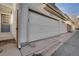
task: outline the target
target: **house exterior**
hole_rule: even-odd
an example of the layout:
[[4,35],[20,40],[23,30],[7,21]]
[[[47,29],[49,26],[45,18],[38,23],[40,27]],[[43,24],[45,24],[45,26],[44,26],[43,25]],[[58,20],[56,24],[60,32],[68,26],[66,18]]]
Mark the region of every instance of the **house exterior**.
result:
[[[20,3],[18,4],[14,4],[10,7],[13,7],[10,9],[11,11],[10,25],[11,27],[10,26],[10,31],[13,36],[17,42],[18,48],[21,48],[22,46],[22,44],[27,44],[27,43],[39,40],[43,40],[43,39],[55,36],[68,32],[68,29],[69,29],[70,32],[72,30],[73,32],[72,28],[72,24],[73,24],[69,18],[67,18],[67,16],[60,10],[54,5],[56,4],[52,4],[48,3],[49,4],[41,3]],[[70,25],[70,28],[68,28],[67,29],[68,25]]]
[[[22,44],[38,40],[40,40],[50,37],[62,34],[62,33],[66,33],[67,31],[67,24],[71,25],[71,22],[70,21],[65,15],[65,14],[58,9],[57,9],[55,5],[54,4],[54,8],[53,5],[49,4],[37,3],[27,3],[23,4],[19,4],[18,7],[19,5],[18,11],[19,9],[18,16],[18,23],[19,21],[18,26],[18,34],[19,32],[18,37],[20,44]],[[68,21],[70,22],[70,23],[65,22]],[[69,28],[72,29],[72,28],[73,27]]]

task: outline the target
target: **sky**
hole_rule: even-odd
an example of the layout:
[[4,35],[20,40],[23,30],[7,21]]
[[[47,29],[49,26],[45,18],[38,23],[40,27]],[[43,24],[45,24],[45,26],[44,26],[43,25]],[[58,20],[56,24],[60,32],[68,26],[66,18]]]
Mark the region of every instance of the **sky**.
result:
[[79,15],[79,3],[56,3],[56,6],[62,11],[68,15],[72,15],[77,16]]

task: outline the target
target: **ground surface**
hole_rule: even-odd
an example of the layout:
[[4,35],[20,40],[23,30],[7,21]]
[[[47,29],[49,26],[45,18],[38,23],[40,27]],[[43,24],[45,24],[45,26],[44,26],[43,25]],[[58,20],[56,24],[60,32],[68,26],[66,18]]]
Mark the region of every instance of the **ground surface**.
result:
[[56,56],[79,56],[79,31],[78,31],[66,42],[53,54],[51,55]]
[[[65,33],[61,35],[53,37],[46,39],[33,42],[32,42],[29,44],[21,48],[21,50],[18,49],[16,45],[16,42],[11,40],[6,41],[2,42],[0,42],[0,56],[30,56],[34,54],[35,52],[36,54],[40,53],[44,56],[47,56],[45,55],[49,56],[57,50],[63,43],[67,41],[70,42],[72,43],[70,44],[74,44],[73,47],[75,45],[76,45],[78,49],[79,45],[78,47],[79,42],[78,44],[79,40],[78,39],[79,35],[79,31],[78,30],[75,34],[75,32],[69,33]],[[72,51],[75,51],[73,52],[76,56],[77,55],[79,54],[79,49],[75,50],[75,48],[72,48],[72,46],[68,46],[66,49],[68,48],[68,50],[72,50],[71,53],[72,55]],[[1,40],[2,40],[2,36],[5,36],[1,34],[0,35],[2,35],[0,39]],[[70,38],[71,36],[72,40],[68,38]],[[76,40],[77,41],[74,40],[75,38]],[[61,52],[63,51],[62,49]],[[65,54],[67,53],[66,51]],[[7,37],[9,37],[8,35]],[[76,53],[77,51],[77,54]]]
[[29,56],[33,54],[39,54],[40,53],[44,56],[50,56],[53,52],[54,54],[54,51],[58,49],[62,44],[68,40],[69,40],[69,38],[73,36],[75,32],[71,32],[73,33],[65,33],[59,36],[53,37],[46,39],[38,41],[36,41],[29,44],[31,45],[27,45],[21,49],[22,56],[23,55],[28,55]]

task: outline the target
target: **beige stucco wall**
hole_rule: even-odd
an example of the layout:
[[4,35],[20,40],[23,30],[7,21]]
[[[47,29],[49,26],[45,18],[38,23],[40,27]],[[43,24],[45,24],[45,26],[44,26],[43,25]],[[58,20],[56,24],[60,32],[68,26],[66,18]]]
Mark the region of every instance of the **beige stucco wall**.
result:
[[11,8],[7,7],[6,8],[7,4],[5,5],[0,4],[0,13],[3,14],[11,14]]
[[27,37],[28,39],[28,34],[27,36],[28,30],[27,32],[28,28],[27,25],[28,27],[28,9],[27,4],[19,4],[19,8],[18,11],[19,9],[18,18],[19,16],[18,21],[18,30],[19,34],[18,32],[19,38],[19,42],[22,43],[27,42],[28,41]]
[[15,39],[16,40],[17,40],[16,37],[16,31],[17,19],[17,11],[16,4],[14,4],[13,7],[12,11],[10,25],[11,23],[11,32],[13,36]]

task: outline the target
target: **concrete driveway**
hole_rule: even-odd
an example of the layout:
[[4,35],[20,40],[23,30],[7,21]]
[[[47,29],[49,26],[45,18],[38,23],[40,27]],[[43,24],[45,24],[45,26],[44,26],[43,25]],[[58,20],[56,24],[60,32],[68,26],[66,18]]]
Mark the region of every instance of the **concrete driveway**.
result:
[[79,56],[79,31],[78,31],[66,42],[53,54],[51,55],[54,56]]

